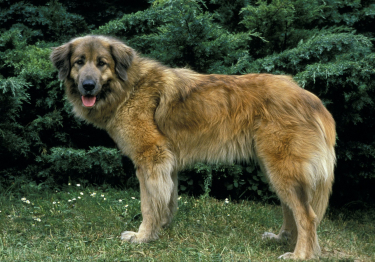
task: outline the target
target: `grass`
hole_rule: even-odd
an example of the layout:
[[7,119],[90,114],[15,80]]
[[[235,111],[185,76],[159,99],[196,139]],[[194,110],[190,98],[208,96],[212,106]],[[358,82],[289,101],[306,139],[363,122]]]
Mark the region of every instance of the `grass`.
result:
[[[30,190],[26,195],[20,196],[7,193],[0,196],[0,261],[174,261],[278,261],[277,256],[290,251],[287,245],[262,240],[261,236],[264,231],[277,232],[282,222],[281,207],[257,202],[243,201],[236,203],[229,200],[221,201],[211,198],[194,198],[183,195],[179,200],[179,210],[171,227],[162,231],[158,241],[147,244],[132,244],[120,242],[119,234],[125,230],[137,230],[141,220],[139,193],[132,190],[122,191],[109,188],[94,188],[71,185],[58,192]],[[335,215],[329,215],[323,220],[318,233],[323,253],[320,261],[375,261],[375,211],[350,214],[339,212]]]

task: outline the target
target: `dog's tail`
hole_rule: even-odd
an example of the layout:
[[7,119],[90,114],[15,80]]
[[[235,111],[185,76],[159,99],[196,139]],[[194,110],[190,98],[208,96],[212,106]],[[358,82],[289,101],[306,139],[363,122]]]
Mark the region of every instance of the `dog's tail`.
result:
[[316,214],[317,216],[317,223],[319,224],[323,217],[327,208],[330,195],[332,190],[332,186],[334,179],[334,168],[336,161],[336,157],[334,148],[336,139],[335,123],[331,115],[330,115],[327,110],[327,114],[322,117],[317,119],[318,124],[320,127],[322,137],[320,147],[319,145],[320,151],[316,156],[312,164],[313,170],[312,170],[315,174],[315,189],[312,198],[311,202],[311,206]]
[[328,204],[330,193],[331,195],[333,180],[333,171],[331,175],[330,173],[330,178],[325,181],[323,181],[317,185],[316,189],[313,196],[311,203],[311,205],[317,217],[317,224],[319,224],[323,217],[326,211]]

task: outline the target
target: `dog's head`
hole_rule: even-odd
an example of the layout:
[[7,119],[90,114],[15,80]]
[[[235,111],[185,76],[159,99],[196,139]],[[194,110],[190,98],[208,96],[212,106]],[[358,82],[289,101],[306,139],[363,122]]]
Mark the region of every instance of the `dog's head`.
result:
[[126,82],[128,78],[127,71],[131,64],[135,54],[134,50],[116,39],[100,36],[84,36],[73,40],[61,46],[54,48],[50,57],[54,65],[59,70],[59,79],[65,80],[68,90],[69,95],[79,96],[83,107],[88,108],[94,108],[112,92],[115,87],[112,83],[121,81]]

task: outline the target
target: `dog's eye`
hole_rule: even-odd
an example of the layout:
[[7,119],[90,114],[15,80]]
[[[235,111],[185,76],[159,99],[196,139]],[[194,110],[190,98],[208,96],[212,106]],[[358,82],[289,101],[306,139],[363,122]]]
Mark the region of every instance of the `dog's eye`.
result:
[[78,60],[77,62],[76,60],[76,64],[81,65],[83,65],[83,61],[82,60]]
[[106,63],[102,61],[101,60],[98,64],[98,66],[102,67],[102,66],[106,65]]

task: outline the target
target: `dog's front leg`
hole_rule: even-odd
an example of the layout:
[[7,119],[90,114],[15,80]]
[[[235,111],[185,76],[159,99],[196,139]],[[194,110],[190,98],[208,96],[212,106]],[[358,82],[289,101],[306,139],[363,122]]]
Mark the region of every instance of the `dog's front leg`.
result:
[[140,243],[152,241],[158,238],[158,232],[165,223],[167,221],[171,219],[173,212],[170,207],[171,197],[177,197],[173,194],[176,181],[173,181],[172,177],[173,171],[173,158],[170,152],[167,151],[160,155],[160,148],[158,148],[159,153],[157,156],[142,158],[146,161],[140,161],[141,163],[137,165],[137,175],[140,184],[141,200],[141,210],[143,219],[138,232],[126,231],[121,234],[121,240],[137,243]]

